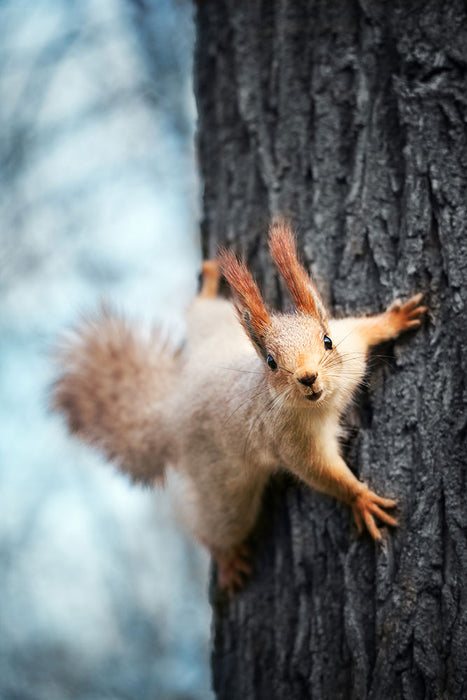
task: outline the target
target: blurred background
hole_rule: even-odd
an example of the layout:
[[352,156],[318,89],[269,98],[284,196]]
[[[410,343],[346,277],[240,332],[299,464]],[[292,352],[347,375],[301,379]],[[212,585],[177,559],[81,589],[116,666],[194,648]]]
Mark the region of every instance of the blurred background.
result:
[[0,653],[0,700],[211,699],[208,663],[209,610],[207,600],[208,557],[179,528],[170,495],[133,487],[92,452],[67,436],[63,422],[47,410],[48,391],[55,375],[49,352],[58,336],[83,311],[95,308],[102,296],[134,318],[164,323],[175,335],[183,332],[182,312],[195,292],[199,264],[197,187],[193,145],[195,118],[191,73],[194,33],[192,4],[186,0],[1,0],[0,5]]

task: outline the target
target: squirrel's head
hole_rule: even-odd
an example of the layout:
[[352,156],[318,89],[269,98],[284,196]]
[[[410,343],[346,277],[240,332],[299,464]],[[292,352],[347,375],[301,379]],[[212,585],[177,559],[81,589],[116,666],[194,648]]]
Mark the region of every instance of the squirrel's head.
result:
[[268,313],[257,285],[243,262],[239,261],[233,253],[226,251],[220,252],[219,263],[222,271],[231,286],[239,319],[257,352],[264,363],[271,388],[286,399],[303,406],[322,404],[339,386],[339,370],[341,363],[338,351],[333,345],[325,308],[312,280],[298,259],[294,237],[288,224],[280,222],[270,226],[269,247],[273,259],[286,284],[296,308],[295,312],[287,314]]

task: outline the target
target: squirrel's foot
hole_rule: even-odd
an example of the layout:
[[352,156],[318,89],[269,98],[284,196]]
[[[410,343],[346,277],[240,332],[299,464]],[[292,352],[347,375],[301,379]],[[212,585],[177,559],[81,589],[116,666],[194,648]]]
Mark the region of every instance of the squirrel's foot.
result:
[[218,583],[221,590],[226,591],[231,594],[242,588],[245,582],[245,578],[250,576],[252,568],[249,562],[250,552],[249,548],[245,544],[241,544],[226,550],[217,550],[213,552],[213,556],[217,565],[218,577]]
[[427,312],[428,307],[419,305],[424,295],[420,293],[410,298],[406,303],[402,303],[400,300],[396,300],[387,311],[393,331],[395,336],[405,331],[417,328],[421,325],[422,317]]
[[365,487],[363,491],[357,495],[355,500],[351,503],[354,517],[359,533],[363,532],[365,526],[375,541],[382,541],[382,535],[375,522],[375,516],[384,523],[393,527],[397,527],[398,523],[396,519],[384,511],[384,509],[390,509],[396,507],[396,501],[380,497],[369,489]]
[[217,261],[213,259],[214,260],[204,260],[202,264],[202,284],[199,296],[205,298],[214,298],[217,296],[219,287],[220,273],[219,267]]

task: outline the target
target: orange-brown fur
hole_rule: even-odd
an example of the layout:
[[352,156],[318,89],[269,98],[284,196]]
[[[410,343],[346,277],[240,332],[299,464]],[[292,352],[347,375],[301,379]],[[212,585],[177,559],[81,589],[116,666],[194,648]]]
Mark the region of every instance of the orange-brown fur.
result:
[[310,277],[303,266],[299,263],[296,253],[295,243],[292,232],[285,221],[281,220],[271,225],[269,240],[270,251],[273,259],[285,281],[297,309],[307,314],[317,317],[325,317],[325,312],[318,294]]
[[168,391],[172,388],[176,359],[174,351],[155,329],[146,337],[123,318],[103,307],[95,317],[85,318],[57,349],[57,360],[62,373],[53,388],[53,407],[65,414],[70,431],[101,450],[109,460],[113,461],[135,481],[150,483],[164,480],[166,463],[171,459],[171,447],[173,443],[164,410],[164,404]]
[[[55,405],[67,415],[71,430],[103,449],[136,479],[160,478],[168,461],[185,477],[187,517],[196,536],[209,548],[217,562],[221,587],[233,589],[250,570],[244,543],[256,521],[265,484],[278,467],[285,467],[307,484],[352,506],[358,530],[367,529],[375,540],[382,538],[376,520],[393,527],[397,521],[387,512],[396,502],[379,496],[353,475],[339,453],[339,419],[364,375],[369,347],[397,336],[405,330],[419,326],[426,308],[420,306],[421,294],[404,303],[398,302],[382,314],[368,318],[329,319],[314,285],[298,261],[293,235],[284,222],[271,227],[270,250],[298,309],[290,314],[268,312],[257,287],[245,265],[228,252],[221,253],[219,263],[231,286],[236,306],[216,296],[219,270],[211,261],[204,264],[203,289],[190,308],[187,318],[187,340],[179,356],[140,340],[123,321],[105,315],[81,330],[62,356],[63,373],[55,388]],[[325,349],[325,335],[332,339],[333,349]]]
[[251,276],[244,263],[238,261],[234,254],[229,251],[223,250],[218,257],[220,267],[224,275],[231,286],[235,291],[236,305],[240,320],[247,333],[251,335],[252,330],[257,337],[261,335],[270,322],[269,316],[267,312],[258,287]]

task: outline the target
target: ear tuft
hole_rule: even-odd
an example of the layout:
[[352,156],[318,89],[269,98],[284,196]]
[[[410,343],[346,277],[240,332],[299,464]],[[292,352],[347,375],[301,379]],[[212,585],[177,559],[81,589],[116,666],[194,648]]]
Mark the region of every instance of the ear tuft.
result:
[[318,293],[310,277],[303,266],[299,263],[296,247],[296,242],[289,223],[284,220],[279,220],[271,225],[269,232],[269,246],[272,257],[284,280],[298,310],[326,321],[326,313]]
[[265,330],[270,324],[270,318],[267,312],[258,287],[243,261],[239,261],[231,251],[221,250],[218,256],[219,267],[229,283],[235,299],[235,305],[242,324],[256,346],[260,343]]

